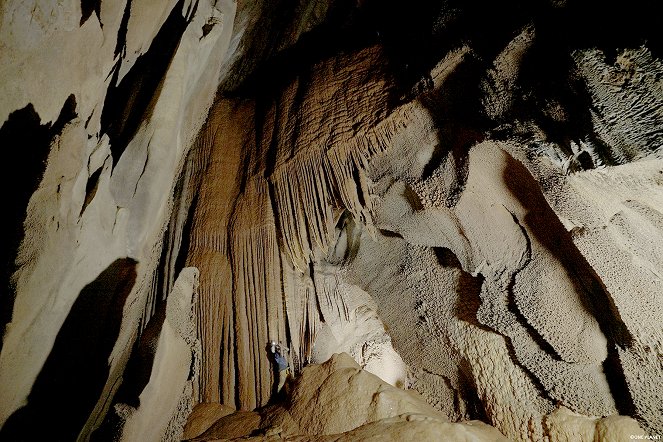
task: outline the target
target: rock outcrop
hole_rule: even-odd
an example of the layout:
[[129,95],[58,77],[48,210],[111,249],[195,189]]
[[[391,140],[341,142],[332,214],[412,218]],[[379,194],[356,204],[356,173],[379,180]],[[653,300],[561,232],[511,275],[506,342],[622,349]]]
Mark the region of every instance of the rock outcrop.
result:
[[238,412],[220,418],[201,434],[190,440],[197,441],[238,439],[253,435],[258,440],[369,440],[379,436],[385,440],[406,440],[411,437],[421,437],[425,440],[443,439],[456,440],[507,441],[498,431],[481,422],[449,423],[446,417],[423,400],[416,392],[403,390],[392,386],[364,370],[346,353],[334,354],[325,364],[307,366],[298,378],[286,387],[289,391],[280,404],[265,407],[259,412]]
[[[603,440],[660,436],[663,432],[663,299],[663,66],[658,15],[651,4],[637,0],[616,10],[596,1],[365,1],[256,2],[225,0],[29,1],[7,0],[0,7],[0,142],[8,155],[4,161],[7,231],[2,249],[0,381],[0,438],[10,440],[173,440],[198,437],[339,440],[436,438],[532,441]],[[284,402],[274,402],[275,371],[265,347],[270,340],[282,342],[294,380]]]
[[[480,421],[449,422],[445,416],[425,402],[419,394],[394,387],[365,371],[346,353],[333,355],[325,364],[307,366],[298,378],[287,386],[288,393],[280,398],[280,402],[253,412],[238,411],[229,415],[224,409],[223,416],[199,429],[199,434],[191,435],[190,441],[233,440],[289,440],[333,441],[404,440],[502,441],[509,440],[493,428]],[[555,441],[616,441],[628,439],[630,435],[642,434],[642,430],[633,419],[621,416],[613,416],[601,419],[576,414],[565,408],[560,408],[544,418],[546,436]],[[201,412],[191,417],[198,422],[203,413],[213,409],[210,404],[199,404]]]

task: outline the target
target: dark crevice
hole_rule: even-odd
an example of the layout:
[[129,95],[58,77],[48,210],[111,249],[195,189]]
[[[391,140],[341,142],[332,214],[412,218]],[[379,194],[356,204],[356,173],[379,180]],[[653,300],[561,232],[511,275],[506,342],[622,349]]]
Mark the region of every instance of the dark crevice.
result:
[[56,338],[51,351],[32,388],[26,405],[12,414],[0,431],[0,440],[75,440],[82,429],[99,398],[109,375],[109,357],[119,334],[125,303],[135,283],[137,262],[130,258],[121,258],[112,263],[92,282],[84,287],[76,299]]
[[[243,366],[242,362],[239,358],[239,347],[237,341],[237,334],[236,332],[232,339],[233,347],[232,354],[234,369],[234,394],[235,408],[240,409],[243,405],[240,396],[240,389],[241,383],[239,367]],[[233,298],[232,309],[233,325],[235,325],[235,319],[238,317],[237,312],[236,300]],[[236,291],[234,280],[233,283],[233,297]],[[232,331],[236,331],[235,327]],[[222,350],[221,354],[223,354]]]
[[615,400],[616,407],[619,414],[639,418],[639,416],[626,380],[626,376],[622,367],[617,346],[608,344],[608,355],[606,359],[603,363],[603,370],[609,385],[612,396]]
[[443,267],[448,268],[454,268],[462,271],[462,266],[459,260],[455,254],[449,249],[445,247],[434,247],[432,249],[437,259],[439,264]]
[[423,210],[424,206],[418,194],[414,191],[410,185],[405,184],[405,188],[403,192],[404,197],[412,209],[415,211]]
[[515,318],[532,340],[540,349],[544,351],[555,361],[564,361],[562,359],[554,348],[538,331],[535,327],[530,324],[525,316],[520,311],[513,295],[513,287],[515,284],[515,278],[509,283],[507,298],[507,309]]
[[182,242],[176,257],[175,262],[174,275],[172,275],[172,280],[176,279],[177,275],[187,266],[187,257],[190,249],[191,235],[195,213],[198,202],[198,196],[197,192],[191,203],[182,232]]
[[123,382],[116,395],[116,403],[124,403],[136,408],[140,405],[140,395],[149,382],[156,352],[159,338],[166,316],[167,300],[159,300],[155,312],[143,330],[139,339],[135,342],[134,347],[123,376]]
[[[317,286],[315,282],[315,275],[314,271],[315,267],[315,264],[312,260],[309,264],[309,276],[313,285],[313,289],[318,317],[317,319],[318,323],[324,323],[324,317],[320,303],[321,296],[318,295],[319,293]],[[313,349],[309,349],[309,354]],[[313,339],[309,342],[313,343]]]
[[422,179],[428,179],[446,161],[452,161],[456,177],[454,186],[447,198],[447,205],[453,205],[464,187],[468,172],[467,157],[470,148],[485,138],[483,134],[488,126],[482,115],[482,111],[480,95],[480,85],[485,69],[482,63],[477,59],[471,56],[466,56],[456,69],[448,75],[443,84],[439,89],[427,92],[419,96],[419,100],[428,111],[434,121],[439,141],[435,148],[432,156],[422,172]]
[[[240,157],[240,164],[237,169],[238,173],[236,180],[238,184],[238,194],[242,194],[245,191],[251,172],[255,170],[255,166],[258,161],[256,158],[260,158],[258,154],[261,150],[258,138],[259,133],[256,126],[252,135],[257,138],[253,141],[249,136],[249,138],[245,145],[247,147],[241,150]],[[231,214],[235,213],[235,207],[232,208]],[[238,200],[234,200],[233,205],[236,206]],[[259,112],[254,107],[253,112]]]
[[379,229],[380,234],[386,237],[391,238],[396,238],[403,239],[403,237],[400,233],[393,231],[385,229]]
[[[356,193],[360,207],[366,207],[366,202],[364,196],[364,190],[361,181],[360,170],[356,166],[352,168],[352,177],[355,184],[356,189]],[[366,220],[360,220],[363,222]],[[343,187],[339,187],[339,189],[341,188]]]
[[455,412],[459,415],[460,415],[461,406],[460,405],[460,391],[454,387],[449,377],[443,375],[443,379],[447,388],[453,392],[453,404]]
[[532,257],[532,251],[531,240],[527,231],[515,214],[503,206],[510,214],[514,222],[518,227],[526,241],[526,257],[525,261],[519,269],[512,275],[506,290],[507,300],[507,308],[510,313],[514,315],[519,324],[523,327],[532,340],[538,345],[540,349],[544,351],[557,362],[563,360],[554,348],[539,332],[527,319],[520,310],[515,298],[514,289],[519,272],[523,270],[531,261]]
[[441,373],[435,372],[425,367],[421,369],[426,374],[435,378],[439,378],[443,382],[447,389],[451,392],[453,400],[453,407],[456,419],[463,419],[465,417],[461,411],[461,399],[464,403],[464,398],[461,397],[461,393],[460,389],[455,386],[450,377],[445,375]]
[[467,419],[474,420],[479,420],[483,422],[489,422],[488,418],[485,411],[484,405],[478,393],[478,389],[474,378],[471,364],[466,359],[462,359],[459,364],[458,370],[459,374],[459,392],[466,405],[467,415]]
[[[238,304],[237,300],[238,292],[235,276],[238,271],[235,267],[231,257],[235,255],[233,236],[233,226],[237,215],[239,200],[239,195],[233,201],[226,233],[227,253],[231,270],[233,276],[229,282],[231,287],[232,305],[231,315],[233,324],[232,333],[230,333],[233,347],[231,353],[232,361],[229,365],[234,365],[234,403],[235,408],[240,409],[243,405],[240,396],[240,390],[239,386],[241,385],[240,372],[238,368],[242,366],[237,339],[238,333],[236,321],[239,316],[238,311]],[[247,160],[250,155],[243,151],[242,156],[242,161],[246,167],[240,168],[240,179],[246,184],[245,178],[248,170],[248,165]],[[220,370],[223,370],[223,361],[220,362]],[[219,345],[224,346],[223,337]],[[220,383],[218,388],[222,389],[224,384]],[[223,356],[223,347],[220,353]],[[225,376],[220,376],[221,381]],[[223,391],[221,391],[221,397],[223,397]]]
[[111,442],[117,440],[119,434],[118,430],[122,428],[123,418],[114,412],[114,405],[125,404],[135,408],[140,407],[140,395],[150,380],[160,334],[166,317],[166,300],[158,304],[155,312],[142,332],[140,338],[134,342],[133,348],[122,377],[122,382],[118,388],[109,411],[100,427],[92,433],[91,438],[92,442]]
[[[507,166],[504,170],[504,181],[510,191],[528,211],[522,222],[534,236],[563,266],[583,306],[596,320],[602,332],[608,340],[608,351],[617,346],[625,349],[631,345],[633,337],[623,321],[613,299],[592,267],[573,242],[571,235],[564,227],[539,190],[539,186],[524,165],[507,155]],[[607,377],[611,389],[624,395],[614,397],[618,409],[629,409],[633,400],[628,391],[623,386],[625,381],[617,369],[609,366],[611,375]],[[618,364],[617,360],[613,358],[612,361]]]
[[[174,281],[170,278],[175,278],[175,275],[170,275],[170,263],[173,250],[172,238],[174,234],[171,230],[173,224],[171,219],[164,232],[159,263],[155,270],[155,282],[154,289],[156,293],[154,295],[154,302],[157,306],[160,301],[167,299]],[[178,210],[173,210],[172,215],[176,214]]]
[[118,31],[115,49],[114,50],[114,56],[117,60],[118,65],[116,65],[116,69],[119,69],[119,65],[122,61],[121,57],[125,56],[126,52],[126,40],[128,29],[128,24],[130,16],[132,0],[127,0],[124,10],[123,14]]
[[71,121],[78,116],[76,111],[77,105],[76,98],[74,94],[70,94],[66,100],[57,119],[52,125],[50,129],[51,137],[61,134],[66,124],[67,124]]
[[[279,143],[279,126],[281,123],[281,97],[277,97],[273,99],[266,97],[260,97],[256,100],[254,116],[255,138],[255,153],[265,152],[264,159],[264,177],[267,178],[271,176],[276,166]],[[258,161],[253,165],[256,169],[261,166]],[[252,175],[257,175],[258,170],[254,170]]]
[[146,155],[141,172],[139,175],[138,179],[136,181],[133,192],[133,193],[134,198],[138,190],[138,188],[140,181],[144,175],[149,161],[149,145],[151,142],[152,138],[151,137],[146,148]]
[[[278,205],[276,199],[274,183],[270,180],[267,181],[268,186],[269,202],[269,206],[274,216],[273,216],[275,227],[275,233],[280,250],[285,250],[285,240],[283,236],[283,232],[281,222],[281,217],[279,216]],[[282,274],[281,277],[282,280]]]
[[[288,347],[292,348],[294,343],[292,337],[290,330],[290,320],[287,313],[287,310],[284,304],[285,319],[284,323],[285,331],[285,337]],[[293,375],[297,375],[301,372],[302,366],[296,352],[292,352],[291,355],[292,366],[294,371]],[[283,282],[283,272],[281,272],[281,279]],[[283,296],[283,302],[285,305],[285,296],[281,295]]]
[[[344,264],[348,264],[354,260],[358,251],[360,240],[358,236],[359,229],[349,211],[343,210],[336,223],[334,230],[334,238],[324,261],[332,265],[339,266]],[[385,231],[387,235],[397,235],[395,232]],[[382,229],[380,232],[383,233]]]
[[[92,118],[94,114],[94,110],[93,110],[88,117],[85,122],[84,127],[86,129],[87,129]],[[89,135],[88,134],[88,139],[89,139],[93,136]]]
[[212,30],[217,23],[217,22],[210,20],[202,26],[201,31],[202,29],[202,35],[199,40],[201,40],[207,36]]
[[538,395],[543,399],[547,400],[551,404],[556,404],[560,402],[552,398],[545,386],[529,367],[522,363],[518,357],[512,338],[502,333],[491,330],[496,333],[497,333],[504,338],[504,339],[509,356],[509,358],[513,364],[523,370],[532,384],[538,391]]
[[466,322],[484,330],[492,330],[479,322],[477,318],[477,313],[481,304],[481,300],[480,295],[485,277],[479,273],[476,277],[465,271],[456,255],[450,249],[443,247],[432,248],[439,264],[444,268],[449,268],[456,269],[459,273],[457,284],[457,293],[455,309],[455,313],[458,318]]
[[548,251],[562,264],[575,287],[583,306],[596,318],[602,331],[606,337],[622,347],[628,347],[632,341],[632,336],[623,322],[611,296],[604,287],[598,275],[577,248],[573,242],[571,235],[565,228],[545,199],[539,189],[539,185],[522,163],[507,155],[507,165],[504,170],[504,181],[510,191],[526,209],[527,213],[521,222]]
[[[293,99],[289,101],[285,100],[280,90],[269,91],[264,95],[256,97],[255,124],[257,153],[267,149],[267,153],[264,157],[264,175],[267,179],[273,174],[277,166],[279,147],[289,147],[291,159],[295,154],[301,126],[302,114],[299,110],[303,106],[306,95],[310,85],[310,70],[302,70],[297,79],[297,87]],[[295,122],[285,121],[292,130],[283,130],[283,116],[286,112],[290,115],[295,115]],[[288,139],[279,139],[281,133],[288,135]],[[261,167],[262,163],[256,163],[255,168]],[[252,174],[257,174],[259,170],[255,170]],[[284,109],[287,105],[288,109]]]
[[101,0],[81,0],[81,14],[80,27],[91,17],[92,13],[95,13],[100,24],[103,29],[103,24],[100,18]]
[[293,125],[292,123],[292,131],[289,144],[290,150],[290,154],[289,158],[293,158],[296,152],[297,142],[302,129],[302,121],[306,115],[306,113],[301,111],[302,109],[306,109],[305,102],[307,94],[310,89],[310,84],[312,75],[311,70],[303,70],[300,74],[297,80],[297,87],[296,92],[292,101],[290,104],[290,114],[295,114],[295,120]]
[[[49,150],[51,138],[50,129],[50,124],[41,125],[39,116],[30,103],[26,108],[12,112],[0,130],[0,145],[5,146],[4,151],[9,157],[2,162],[3,166],[2,177],[12,176],[12,186],[6,179],[5,213],[4,217],[7,222],[3,238],[4,245],[0,250],[2,262],[2,298],[0,307],[1,323],[3,327],[10,321],[13,309],[15,288],[11,280],[11,276],[15,270],[15,262],[20,243],[24,235],[23,226],[28,202],[41,180]],[[11,171],[20,165],[22,173],[16,174]]]
[[[4,210],[5,232],[0,249],[0,264],[2,268],[0,275],[0,334],[4,334],[4,327],[11,321],[15,295],[15,287],[12,276],[20,264],[16,262],[19,246],[24,237],[23,225],[29,200],[38,187],[44,173],[51,143],[55,137],[61,133],[65,125],[77,116],[75,96],[72,94],[67,98],[58,117],[54,123],[41,124],[41,119],[31,104],[10,114],[0,129],[0,146],[4,147],[5,157],[2,163],[2,175],[4,179],[6,194],[4,200]],[[15,173],[18,167],[21,173]]]
[[[478,312],[481,305],[481,292],[485,276],[481,274],[474,276],[464,271],[460,262],[454,253],[446,247],[432,248],[439,263],[442,267],[458,269],[460,273],[458,284],[459,290],[455,312],[458,318],[486,331],[499,334],[504,337],[512,361],[523,370],[540,393],[540,397],[551,400],[543,384],[529,369],[519,362],[512,342],[510,337],[481,323],[478,318]],[[484,401],[477,397],[476,401],[472,407],[472,413],[476,413],[477,419],[489,422],[483,406]],[[468,364],[464,369],[461,363],[461,373],[465,374],[467,379],[472,380],[472,371]],[[472,382],[465,384],[469,387],[473,386],[476,393],[476,387]],[[469,394],[464,394],[464,397],[472,398],[475,393]]]
[[[128,144],[133,138],[141,125],[150,120],[154,105],[159,97],[166,73],[178,47],[183,34],[194,16],[197,3],[193,6],[193,10],[183,11],[184,0],[180,0],[172,10],[152,42],[149,49],[137,59],[135,63],[118,84],[120,70],[118,65],[112,75],[112,81],[107,93],[101,117],[101,132],[109,135],[110,147],[113,159],[113,168],[117,164]],[[118,36],[118,46],[120,41]]]
[[101,174],[103,170],[103,165],[90,175],[88,179],[86,184],[85,197],[81,210],[79,214],[79,218],[81,218],[87,207],[95,197],[98,187],[99,179]]

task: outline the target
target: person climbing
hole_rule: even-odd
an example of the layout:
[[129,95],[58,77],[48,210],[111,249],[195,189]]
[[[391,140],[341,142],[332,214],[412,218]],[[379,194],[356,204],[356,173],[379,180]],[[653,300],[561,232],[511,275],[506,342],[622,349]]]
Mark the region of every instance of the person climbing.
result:
[[268,352],[271,356],[275,371],[275,394],[278,394],[282,389],[285,383],[289,373],[289,367],[284,351],[288,351],[288,347],[284,347],[279,343],[273,340],[268,343]]

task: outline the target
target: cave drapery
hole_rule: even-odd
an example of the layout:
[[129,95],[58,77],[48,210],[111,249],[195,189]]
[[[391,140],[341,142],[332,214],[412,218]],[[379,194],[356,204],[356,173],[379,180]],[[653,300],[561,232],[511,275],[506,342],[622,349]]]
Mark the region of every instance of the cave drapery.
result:
[[[0,354],[0,437],[7,440],[180,440],[195,404],[223,404],[223,416],[206,437],[249,436],[312,437],[343,433],[349,441],[385,431],[406,439],[411,420],[427,431],[524,441],[590,440],[663,433],[663,327],[663,72],[659,16],[647,1],[609,8],[597,1],[354,1],[139,0],[62,2],[8,0],[0,5],[0,143],[10,155],[4,163],[8,205],[0,315],[4,329]],[[285,403],[274,397],[275,375],[265,347],[271,339],[284,344],[295,383]],[[344,422],[332,404],[344,401],[359,414]],[[376,399],[368,405],[357,391],[363,385]],[[427,415],[425,419],[393,420],[403,413]],[[303,404],[327,404],[316,412]]]

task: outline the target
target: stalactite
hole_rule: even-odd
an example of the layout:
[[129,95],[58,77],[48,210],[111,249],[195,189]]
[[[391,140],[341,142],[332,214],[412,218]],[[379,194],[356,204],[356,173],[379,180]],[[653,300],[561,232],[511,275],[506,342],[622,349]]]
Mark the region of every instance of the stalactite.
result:
[[275,189],[275,205],[283,237],[283,245],[294,266],[302,273],[308,265],[316,249],[327,254],[335,225],[333,207],[341,207],[347,209],[359,221],[367,225],[369,229],[373,229],[370,190],[365,175],[369,159],[374,155],[387,149],[391,144],[394,137],[405,125],[411,113],[410,106],[407,105],[397,109],[381,123],[346,141],[327,147],[321,146],[304,150],[276,170],[270,179]]
[[[310,359],[316,334],[322,320],[320,305],[325,302],[327,312],[339,295],[330,287],[316,287],[316,277],[310,264],[317,256],[326,254],[334,239],[337,212],[346,209],[372,232],[370,183],[366,176],[369,158],[386,150],[411,116],[412,103],[391,110],[390,90],[372,68],[382,57],[374,48],[362,51],[358,57],[321,62],[306,76],[295,81],[281,92],[281,96],[266,107],[253,100],[220,100],[210,115],[205,134],[200,137],[201,151],[209,151],[209,162],[205,164],[200,155],[190,158],[191,167],[205,170],[194,215],[188,264],[201,268],[199,332],[203,347],[201,389],[201,401],[221,401],[226,404],[247,409],[266,404],[271,392],[272,369],[264,347],[270,339],[280,341],[291,346],[291,361],[296,371]],[[347,77],[349,68],[361,66],[361,75]],[[347,309],[341,301],[339,317],[348,317]],[[333,103],[334,111],[327,115],[321,109]],[[284,114],[297,116],[293,118],[279,118]]]
[[317,306],[316,291],[312,278],[308,273],[304,274],[292,267],[284,266],[283,271],[284,288],[292,353],[295,371],[300,371],[306,363],[310,361],[313,344],[321,317]]
[[285,342],[285,330],[278,318],[284,318],[281,299],[282,293],[280,274],[280,260],[275,227],[269,196],[268,184],[265,179],[258,178],[249,182],[244,192],[240,197],[231,221],[232,246],[230,255],[232,260],[233,278],[234,320],[238,355],[237,359],[239,399],[241,407],[253,408],[266,402],[271,394],[272,377],[271,362],[267,357],[265,346],[269,340]]
[[[235,320],[232,285],[232,268],[228,253],[228,225],[234,201],[238,196],[237,179],[241,163],[241,147],[245,142],[245,134],[230,116],[235,112],[244,114],[225,100],[213,107],[206,124],[188,160],[187,170],[197,171],[191,176],[200,178],[189,181],[186,191],[196,195],[197,201],[193,210],[193,218],[186,261],[188,265],[200,268],[200,297],[197,309],[198,333],[203,349],[202,354],[199,398],[200,402],[220,402],[236,407],[236,376],[237,372],[235,328]],[[227,142],[219,141],[222,133]]]
[[340,281],[337,274],[327,275],[320,275],[316,272],[316,286],[318,289],[318,298],[320,302],[323,319],[327,322],[338,319],[346,322],[350,321],[350,312],[348,308],[348,304],[343,293],[339,288]]

